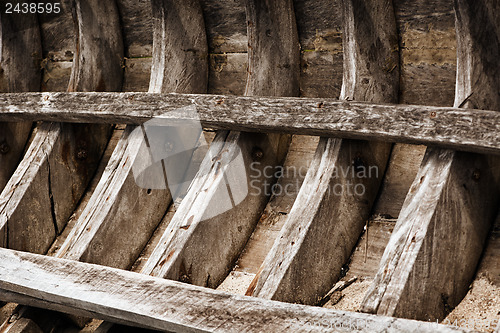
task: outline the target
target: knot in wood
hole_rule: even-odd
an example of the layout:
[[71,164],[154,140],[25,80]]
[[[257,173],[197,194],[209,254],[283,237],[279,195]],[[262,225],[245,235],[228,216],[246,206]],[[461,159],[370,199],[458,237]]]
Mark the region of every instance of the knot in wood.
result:
[[6,154],[10,151],[10,147],[7,142],[3,141],[1,142],[0,143],[0,154]]
[[264,157],[264,153],[261,148],[257,147],[254,147],[252,150],[251,154],[253,161],[260,160]]
[[473,169],[472,175],[472,179],[475,181],[479,181],[481,177],[481,173],[479,169],[475,169],[474,171]]

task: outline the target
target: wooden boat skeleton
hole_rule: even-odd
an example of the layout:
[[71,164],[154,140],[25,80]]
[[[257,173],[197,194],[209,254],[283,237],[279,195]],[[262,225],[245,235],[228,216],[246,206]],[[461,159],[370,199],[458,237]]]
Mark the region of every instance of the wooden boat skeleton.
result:
[[[102,332],[120,331],[126,327],[177,332],[241,331],[260,332],[285,331],[323,332],[327,331],[468,332],[478,327],[444,326],[452,309],[459,306],[474,282],[486,275],[500,281],[498,229],[499,222],[500,86],[500,4],[495,0],[456,0],[452,5],[443,3],[456,17],[456,86],[454,107],[411,104],[402,94],[413,66],[403,66],[407,51],[401,44],[404,0],[339,0],[334,3],[341,17],[342,37],[327,30],[306,39],[304,19],[318,8],[332,10],[327,2],[246,0],[233,4],[208,0],[154,0],[150,2],[63,0],[61,16],[11,16],[1,12],[0,150],[0,332],[48,332],[70,330]],[[319,307],[358,278],[342,281],[343,287],[335,287],[364,246],[364,262],[368,255],[368,227],[373,220],[397,164],[397,154],[419,155],[403,190],[396,216],[389,216],[391,231],[379,245],[383,249],[368,266],[373,280],[365,292],[357,313]],[[344,65],[336,95],[324,94],[313,84],[306,86],[307,62],[326,51]],[[146,125],[166,123],[178,151],[185,152],[182,163],[156,157],[152,146],[174,144],[166,137],[148,135]],[[74,52],[46,51],[53,42],[61,46],[71,42],[47,34],[47,25],[62,30],[72,16],[75,30]],[[130,78],[139,76],[145,59],[129,55],[148,51],[151,73],[137,92]],[[239,296],[219,289],[237,272],[249,278]],[[307,175],[279,176],[263,170],[286,170],[287,166],[307,168]],[[244,58],[243,83],[234,83],[229,67],[239,67]],[[172,172],[185,182],[179,192],[167,186]],[[363,186],[362,194],[331,190],[348,184]],[[246,30],[246,37],[235,31],[229,39],[212,31],[228,34],[226,23]],[[344,171],[371,167],[377,170],[375,178]],[[489,331],[500,332],[500,320],[487,322]],[[58,84],[56,73],[66,67],[67,81]],[[251,181],[265,186],[261,192],[249,193]],[[185,123],[196,123],[204,133],[183,129]],[[146,170],[156,175],[141,183],[138,174],[149,175]],[[134,27],[134,17],[150,20]],[[213,86],[225,74],[225,86]],[[252,179],[248,172],[249,164],[257,169]],[[30,65],[34,58],[45,70]],[[416,0],[414,12],[424,11]],[[275,186],[294,190],[275,192]],[[53,60],[40,60],[48,52]]]

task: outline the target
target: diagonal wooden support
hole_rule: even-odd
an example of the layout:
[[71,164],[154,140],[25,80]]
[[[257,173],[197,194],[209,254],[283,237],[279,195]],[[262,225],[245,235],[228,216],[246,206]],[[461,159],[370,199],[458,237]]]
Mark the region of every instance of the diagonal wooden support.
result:
[[[314,158],[292,209],[277,239],[248,290],[246,294],[270,299],[307,304],[316,304],[339,278],[342,266],[346,263],[369,215],[381,181],[391,149],[391,144],[382,143],[322,138],[319,143]],[[367,100],[377,102],[397,102],[399,81],[397,36],[392,1],[346,0],[342,2],[344,17],[344,76],[341,99]]]
[[[486,156],[458,152],[444,149],[428,148],[416,178],[407,196],[394,231],[386,249],[377,275],[362,304],[362,311],[377,314],[429,320],[443,319],[464,297],[475,274],[476,268],[484,246],[486,237],[497,212],[499,199],[498,174],[498,164]],[[500,18],[500,2],[487,0],[476,1],[466,0],[455,0],[458,55],[455,105],[496,110],[500,110]]]
[[[40,30],[36,15],[6,14],[4,10],[0,12],[0,66],[2,71],[0,75],[0,93],[11,92],[39,91],[41,82],[41,72],[39,64],[42,57]],[[18,123],[0,123],[0,192],[4,188],[15,169],[21,158],[32,127],[31,122],[22,122]]]
[[[153,179],[158,183],[149,185],[156,187],[148,188],[138,184],[134,169],[139,164],[154,164],[149,145],[154,143],[145,140],[141,127],[131,126],[126,128],[111,157],[106,170],[90,200],[76,225],[58,252],[56,256],[122,268],[130,267],[142,250],[170,204],[172,199],[163,171]],[[205,32],[201,10],[197,0],[188,2],[172,1],[152,1],[154,38],[153,61],[149,92],[161,93],[170,92],[189,93],[206,93],[208,76],[207,49]],[[167,142],[155,142],[163,147]],[[172,131],[176,128],[167,128],[163,130]]]
[[[107,144],[111,128],[110,125],[99,125],[43,123],[38,127],[24,159],[0,196],[0,228],[6,232],[4,247],[19,249],[44,254],[63,229],[92,177]],[[68,91],[121,91],[123,46],[117,8],[114,2],[93,1],[75,1],[74,6],[76,38],[76,49]],[[31,325],[24,325],[25,319],[4,322],[0,328],[1,332],[8,331],[29,332]],[[29,309],[21,308],[18,313],[23,314]]]
[[[201,167],[186,196],[177,210],[162,238],[141,272],[209,287],[216,287],[227,275],[251,234],[263,210],[268,199],[273,179],[266,179],[262,172],[264,168],[278,166],[286,152],[288,144],[288,136],[219,131]],[[264,95],[293,96],[298,95],[299,47],[292,2],[288,0],[272,1],[250,0],[246,2],[249,43],[249,62],[246,95]],[[218,102],[223,104],[224,100]]]
[[[172,199],[163,174],[153,180],[158,182],[153,189],[138,185],[133,170],[138,165],[153,164],[150,148],[140,127],[129,125],[125,130],[115,148],[96,188],[68,236],[55,254],[56,257],[89,262],[125,269],[131,266],[146,244],[168,207]],[[195,1],[188,2],[153,1],[154,25],[154,48],[153,69],[151,77],[150,92],[160,93],[165,92],[200,93],[206,92],[208,70],[205,32],[199,4]],[[57,326],[58,320],[53,314],[47,313],[42,316],[51,318],[51,329]],[[179,29],[180,25],[186,27],[185,31]],[[165,142],[154,142],[163,146]],[[176,14],[172,15],[174,7]]]
[[253,332],[274,332],[286,330],[293,332],[372,332],[376,331],[403,332],[470,332],[469,330],[456,328],[430,323],[350,312],[336,311],[323,308],[277,302],[250,297],[229,294],[209,289],[113,268],[26,253],[0,248],[0,298],[77,315],[92,316],[114,322],[164,331],[187,332],[234,332],[238,331]]
[[[53,123],[44,123],[36,129],[36,134],[26,154],[0,196],[0,246],[40,253],[44,253],[58,234],[62,230],[90,180],[106,145],[110,132],[110,125],[76,125]],[[74,57],[71,77],[68,91],[117,91],[121,90],[122,74],[121,61],[123,57],[123,45],[116,6],[111,2],[93,1],[75,2],[76,51]],[[96,17],[95,13],[107,13]]]

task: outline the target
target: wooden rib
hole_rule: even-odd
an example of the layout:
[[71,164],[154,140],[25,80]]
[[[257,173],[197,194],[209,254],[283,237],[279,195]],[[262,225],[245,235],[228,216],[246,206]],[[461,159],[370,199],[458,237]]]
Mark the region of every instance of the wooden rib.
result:
[[[92,177],[106,146],[112,127],[108,125],[63,124],[59,123],[44,123],[36,128],[36,134],[22,162],[0,196],[0,226],[6,230],[6,234],[4,246],[39,253],[45,253],[55,238],[63,229]],[[122,71],[123,45],[117,9],[114,2],[76,1],[74,7],[76,38],[76,49],[68,91],[120,91],[122,81]],[[23,320],[3,322],[0,330],[7,331],[29,332],[30,326],[23,326]],[[19,310],[26,317],[26,307]]]
[[[40,91],[41,77],[40,62],[42,55],[40,32],[37,15],[6,14],[3,9],[0,14],[0,69],[0,92]],[[18,123],[0,123],[0,192],[5,186],[18,164],[21,158],[32,127],[31,122],[22,122]]]
[[[288,146],[288,138],[284,136],[223,131],[218,133],[201,167],[186,196],[175,213],[169,226],[141,272],[209,287],[216,287],[228,273],[251,234],[256,223],[266,204],[273,179],[266,179],[261,171],[266,167],[275,167],[283,158]],[[292,96],[298,94],[299,54],[298,39],[291,0],[273,1],[251,1],[246,2],[249,40],[249,64],[246,95],[271,95]]]
[[[456,306],[465,295],[473,278],[488,232],[498,210],[498,164],[491,163],[486,156],[462,153],[444,149],[428,148],[418,174],[407,196],[394,231],[385,252],[377,275],[362,304],[362,310],[366,312],[402,317],[424,319],[443,319],[450,310]],[[500,2],[487,0],[480,1],[456,0],[456,6],[458,47],[457,80],[455,106],[468,106],[500,110],[500,66],[497,60],[500,55],[499,43],[500,37]]]
[[[128,126],[116,147],[98,186],[76,225],[58,252],[56,256],[122,268],[130,267],[142,250],[165,213],[172,198],[163,175],[159,178],[166,183],[155,189],[149,189],[138,186],[133,173],[134,163],[152,164],[150,152],[142,132],[135,130],[137,126]],[[207,48],[204,27],[200,7],[197,0],[188,2],[172,1],[153,1],[154,29],[153,67],[150,84],[150,92],[163,92],[201,93],[207,90],[208,65],[206,56]],[[178,29],[186,26],[186,30]]]
[[[177,122],[199,120],[203,126],[208,128],[255,132],[276,132],[320,136],[433,145],[452,149],[483,153],[500,154],[500,114],[496,111],[417,105],[395,105],[375,103],[340,101],[330,98],[245,97],[216,95],[153,94],[135,93],[44,93],[0,94],[0,120],[12,121],[29,120],[57,120],[67,122],[119,123],[132,124],[141,124],[155,117],[168,121]],[[177,109],[190,106],[196,109],[196,117],[190,113],[180,113]]]
[[[391,149],[391,144],[322,138],[319,143],[316,152],[298,196],[283,228],[246,294],[270,299],[314,305],[331,287],[338,280],[342,267],[348,259],[368,218],[382,178]],[[397,38],[394,15],[391,1],[347,0],[343,2],[344,18],[344,77],[341,99],[368,100],[378,102],[397,102],[399,80]],[[366,167],[366,177],[355,177],[354,172],[359,172]],[[377,170],[377,174],[368,174],[369,169]],[[364,189],[356,193],[355,188]]]
[[334,311],[318,307],[312,307],[228,294],[213,290],[112,268],[4,249],[0,249],[0,298],[78,315],[92,316],[114,322],[165,331],[188,332],[233,332],[237,331],[256,332],[272,332],[286,330],[296,332],[342,332],[347,330],[359,332],[389,331],[406,332],[466,332],[470,331],[431,323],[349,312]]
[[[78,202],[100,159],[110,133],[110,125],[96,125],[45,123],[39,126],[26,155],[0,196],[0,233],[4,235],[1,246],[41,253],[45,253],[55,237],[64,227],[71,213]],[[117,10],[114,3],[94,1],[76,1],[75,7],[77,38],[77,44],[68,91],[120,90],[122,78],[121,60],[123,56],[123,48]],[[100,12],[107,15],[94,16]]]
[[[162,174],[159,180],[158,188],[150,189],[138,186],[133,173],[134,165],[141,164],[153,164],[151,153],[141,130],[136,130],[136,126],[127,126],[115,148],[103,174],[89,201],[68,236],[55,254],[56,257],[101,264],[124,269],[130,267],[142,250],[165,213],[172,199],[165,180]],[[206,38],[201,13],[201,9],[196,0],[191,2],[153,1],[154,29],[153,71],[151,77],[150,92],[167,92],[202,93],[206,91],[208,71]],[[53,314],[45,314],[46,317],[53,317],[51,331],[58,321]],[[188,27],[187,31],[178,30],[181,26]],[[82,322],[82,318],[76,318],[78,322]],[[169,14],[175,11],[176,15]]]

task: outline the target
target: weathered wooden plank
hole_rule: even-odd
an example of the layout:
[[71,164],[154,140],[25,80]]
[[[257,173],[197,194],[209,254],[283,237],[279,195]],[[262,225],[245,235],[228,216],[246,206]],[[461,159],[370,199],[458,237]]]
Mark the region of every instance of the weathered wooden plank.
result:
[[[0,92],[15,92],[40,91],[41,77],[40,62],[42,55],[39,25],[36,15],[6,14],[3,9],[0,14]],[[30,121],[20,123],[0,123],[0,191],[4,188],[21,158],[32,127]]]
[[[395,229],[384,254],[378,273],[363,302],[362,310],[366,312],[420,319],[443,319],[450,310],[457,305],[465,295],[473,278],[488,232],[498,210],[498,165],[484,156],[433,148],[428,148],[419,171],[405,201]],[[495,1],[479,1],[457,0],[456,5],[458,48],[457,87],[454,105],[500,110],[500,66],[496,60],[500,55],[499,43],[500,35],[499,3]]]
[[207,31],[208,44],[210,52],[222,54],[229,53],[234,53],[247,52],[247,42],[248,44],[244,1],[240,0],[200,0],[201,5],[203,10],[203,14]]
[[183,332],[232,331],[267,332],[287,330],[296,332],[339,332],[349,330],[359,332],[372,332],[376,330],[391,332],[468,332],[463,330],[426,322],[422,322],[356,313],[343,312],[294,304],[289,304],[249,297],[232,295],[209,289],[107,267],[3,249],[0,249],[0,294],[2,299],[14,300],[31,305],[44,306],[56,310],[79,315],[93,316],[115,322],[127,323],[159,330]]
[[[0,196],[0,227],[2,236],[2,246],[40,253],[45,253],[56,235],[62,230],[92,175],[106,145],[109,133],[109,125],[96,125],[45,123],[39,127],[26,155]],[[122,71],[120,63],[123,51],[116,8],[113,3],[85,2],[76,1],[75,7],[76,19],[75,24],[77,43],[77,51],[74,56],[72,73],[68,91],[108,90],[120,90]],[[102,12],[107,14],[97,17],[97,22],[103,21],[104,28],[97,26],[95,12]]]
[[[275,178],[267,179],[263,174],[264,168],[273,168],[280,163],[287,148],[287,138],[283,139],[279,135],[233,132],[218,132],[202,165],[186,196],[175,213],[169,226],[141,272],[215,288],[227,275],[251,234],[264,208],[269,196],[269,190]],[[276,2],[252,1],[246,2],[249,40],[249,70],[246,90],[246,94],[261,95],[265,93],[285,96],[298,94],[298,42],[291,1]],[[258,175],[252,175],[256,170]]]
[[[119,11],[122,24],[125,52],[125,56],[131,58],[151,57],[153,50],[153,16],[154,14],[150,0],[118,0],[116,1]],[[149,82],[149,76],[145,81]]]
[[400,61],[402,69],[401,74],[400,103],[411,104],[419,104],[423,102],[430,105],[443,106],[451,105],[453,101],[456,72],[456,42],[454,25],[455,17],[453,10],[453,1],[445,0],[394,0],[394,4],[398,30],[401,53]]
[[[56,120],[68,122],[123,123],[140,124],[155,117],[167,120],[190,121],[199,119],[202,125],[210,128],[249,131],[264,131],[347,138],[399,142],[432,145],[456,149],[486,153],[497,153],[500,146],[500,116],[498,112],[457,108],[414,105],[396,105],[355,102],[315,98],[245,97],[214,95],[153,94],[148,93],[25,93],[21,94],[0,94],[0,121],[37,120]],[[177,109],[194,105],[196,113],[183,112]]]
[[[374,143],[322,138],[319,143],[316,152],[298,196],[284,226],[246,294],[272,299],[307,304],[316,304],[339,278],[342,266],[346,263],[371,211],[390,153],[391,145],[387,143]],[[399,78],[397,44],[397,35],[391,2],[347,0],[342,3],[344,11],[344,54],[345,68],[341,99],[348,99],[393,102],[397,102]],[[356,174],[366,167],[366,175]],[[368,170],[376,170],[376,174],[368,174]]]
[[271,177],[275,174],[278,179],[270,189],[270,198],[254,230],[232,271],[217,288],[219,290],[244,295],[250,284],[255,276],[283,226],[297,196],[318,143],[319,137],[301,136],[293,136],[290,145],[285,161],[282,166],[265,170],[267,177]]

